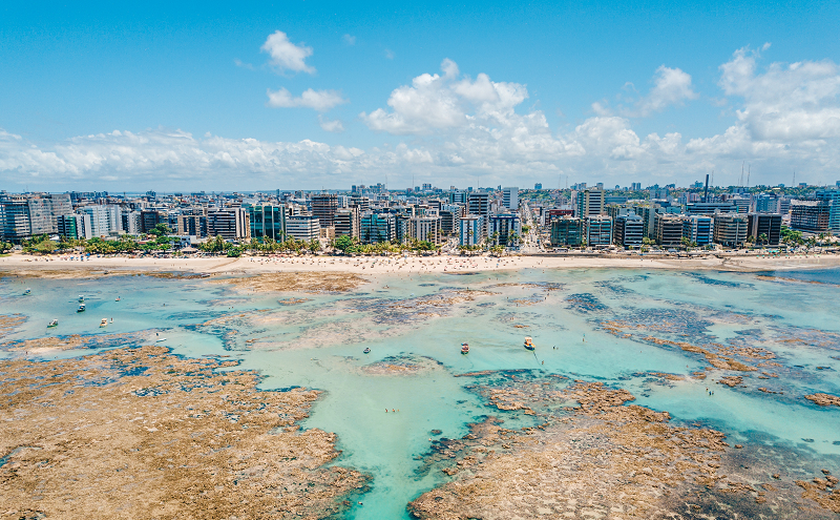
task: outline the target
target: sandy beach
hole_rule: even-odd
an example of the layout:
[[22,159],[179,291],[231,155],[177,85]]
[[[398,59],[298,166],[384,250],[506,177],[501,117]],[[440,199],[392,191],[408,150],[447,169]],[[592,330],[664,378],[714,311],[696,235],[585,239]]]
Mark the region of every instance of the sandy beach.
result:
[[91,257],[83,261],[64,255],[40,256],[24,254],[13,254],[0,259],[0,272],[51,278],[95,277],[111,274],[176,273],[220,275],[240,275],[273,272],[341,272],[370,275],[401,273],[412,274],[435,273],[459,273],[524,269],[638,268],[651,269],[751,271],[821,268],[840,266],[840,255],[822,254],[803,254],[776,256],[762,255],[709,255],[694,258],[621,256],[616,255],[568,256],[505,256],[500,258],[487,256],[368,257],[313,256],[293,257],[230,257],[168,258]]

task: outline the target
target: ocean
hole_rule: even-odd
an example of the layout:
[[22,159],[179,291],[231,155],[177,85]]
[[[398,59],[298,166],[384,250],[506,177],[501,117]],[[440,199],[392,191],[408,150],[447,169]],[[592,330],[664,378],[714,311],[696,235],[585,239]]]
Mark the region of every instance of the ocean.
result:
[[[150,331],[156,341],[182,356],[217,356],[241,361],[237,368],[260,371],[264,390],[303,387],[324,391],[302,426],[337,433],[341,455],[334,462],[372,475],[371,489],[357,498],[345,517],[358,520],[410,518],[406,504],[452,478],[426,464],[440,438],[457,439],[469,434],[471,425],[493,414],[512,430],[537,426],[539,417],[494,408],[481,390],[478,373],[518,374],[536,381],[558,376],[625,389],[635,396],[634,404],[669,413],[673,425],[700,425],[722,431],[730,444],[773,449],[792,468],[802,466],[803,478],[822,467],[840,468],[840,407],[820,407],[803,397],[815,393],[840,394],[840,269],[740,273],[621,269],[531,270],[511,272],[382,276],[356,290],[340,294],[241,293],[228,286],[199,279],[163,279],[141,276],[54,280],[3,278],[0,287],[3,314],[22,313],[28,320],[4,342],[53,335],[99,335]],[[78,356],[125,345],[119,338],[93,348],[44,353],[45,358]],[[722,376],[741,376],[743,380],[731,386],[716,383]],[[720,370],[720,363],[740,363],[741,370]],[[78,296],[84,295],[87,311],[77,314]],[[533,337],[535,351],[523,349],[524,337]],[[460,354],[461,343],[469,342],[470,354]],[[101,318],[114,319],[106,328],[98,328]],[[59,327],[46,329],[50,319],[59,319]],[[2,351],[0,357],[15,357],[18,353]]]

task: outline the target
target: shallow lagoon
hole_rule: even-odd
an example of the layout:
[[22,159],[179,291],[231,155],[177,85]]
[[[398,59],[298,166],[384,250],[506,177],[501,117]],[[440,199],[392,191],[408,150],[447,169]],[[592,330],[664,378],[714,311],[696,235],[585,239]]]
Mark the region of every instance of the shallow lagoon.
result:
[[[310,387],[325,391],[303,426],[337,432],[342,455],[335,464],[354,467],[373,475],[372,488],[347,515],[357,519],[408,518],[405,504],[446,479],[440,472],[419,472],[435,438],[458,438],[468,433],[468,424],[493,414],[504,419],[508,428],[532,425],[533,418],[498,411],[470,388],[474,378],[454,376],[477,371],[531,370],[535,376],[556,374],[628,389],[641,405],[670,412],[675,423],[702,423],[723,431],[736,442],[767,442],[781,449],[799,447],[834,469],[840,452],[840,408],[822,409],[802,397],[815,391],[840,395],[840,300],[837,296],[838,271],[763,273],[776,279],[751,274],[630,270],[530,270],[459,275],[407,275],[383,277],[349,294],[298,295],[304,302],[280,304],[289,294],[244,294],[208,281],[127,277],[92,280],[18,280],[6,277],[0,285],[3,313],[19,312],[29,317],[20,332],[3,341],[54,335],[103,334],[153,330],[160,342],[185,356],[228,356],[241,360],[241,367],[264,373],[263,388]],[[703,355],[645,339],[653,337],[696,344],[716,343],[728,347],[759,347],[775,354],[777,366],[742,373],[745,387],[715,384],[716,379],[734,372],[712,369]],[[533,354],[520,346],[525,335],[533,336],[537,349]],[[666,381],[650,376],[652,372],[683,376],[682,380]],[[78,294],[84,294],[88,311],[76,314]],[[624,327],[618,335],[603,324],[619,321]],[[458,351],[462,341],[468,341],[472,350],[466,357]],[[90,352],[77,350],[49,354],[62,357]],[[61,324],[47,333],[46,322],[55,317]],[[115,318],[106,329],[98,328],[100,318]],[[690,377],[706,370],[706,379]],[[22,296],[25,287],[32,287],[32,295]]]

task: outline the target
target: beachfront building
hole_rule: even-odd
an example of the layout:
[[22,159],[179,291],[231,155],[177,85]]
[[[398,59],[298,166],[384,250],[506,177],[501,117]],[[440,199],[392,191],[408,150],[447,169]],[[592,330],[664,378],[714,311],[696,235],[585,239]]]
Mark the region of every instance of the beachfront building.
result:
[[89,216],[91,225],[91,233],[93,237],[102,237],[114,235],[119,235],[122,231],[122,221],[121,212],[119,206],[109,205],[92,205],[79,208],[79,212]]
[[628,248],[640,247],[642,245],[644,236],[644,226],[642,218],[634,213],[624,213],[616,216],[614,220],[613,239],[613,243]]
[[829,230],[830,217],[831,206],[829,201],[825,200],[792,200],[790,208],[791,217],[790,221],[792,229],[813,233],[823,233]]
[[583,238],[583,223],[581,219],[575,217],[563,216],[563,217],[552,219],[551,221],[550,244],[555,247],[561,247],[565,246],[572,247],[577,247],[581,246]]
[[475,246],[480,244],[483,239],[483,232],[484,228],[483,223],[483,217],[476,215],[467,215],[459,219],[459,245],[464,246]]
[[[122,208],[121,212],[122,228],[124,233],[135,235],[139,235],[141,232],[141,211]],[[195,235],[198,236],[206,236],[206,217],[203,225],[204,235]]]
[[441,230],[443,234],[447,236],[454,235],[459,229],[459,222],[462,212],[462,206],[452,205],[444,205],[442,209],[438,212],[441,218]]
[[89,215],[85,214],[71,214],[69,215],[59,215],[56,221],[58,234],[67,239],[88,239],[93,237]]
[[[178,235],[186,236],[207,237],[207,217],[202,214],[182,214],[177,216],[177,221],[175,229]],[[134,230],[139,229],[139,212],[135,212],[137,218],[134,223]],[[126,223],[132,223],[128,216],[124,211],[123,216],[124,228]],[[127,233],[134,234],[138,232],[126,229]]]
[[829,189],[827,190],[818,190],[816,193],[816,200],[827,202],[829,205],[829,210],[828,229],[834,234],[840,234],[840,189]]
[[236,207],[234,208],[214,208],[208,212],[207,218],[208,234],[210,237],[221,236],[223,239],[231,241],[250,238],[250,229],[248,212],[245,208]]
[[673,247],[680,246],[682,242],[684,217],[676,214],[658,213],[656,216],[656,230],[655,237],[656,243],[664,247]]
[[748,213],[748,228],[747,235],[753,237],[758,245],[778,245],[780,241],[782,218],[780,214],[774,213]]
[[360,215],[357,207],[339,208],[335,213],[333,221],[335,229],[335,236],[340,236],[345,235],[354,238],[359,238],[360,234]]
[[600,246],[608,246],[612,244],[612,218],[607,215],[597,215],[587,217],[585,221],[586,225],[586,245],[595,247]]
[[691,215],[684,219],[682,236],[688,240],[689,242],[701,247],[707,246],[713,243],[714,235],[713,236],[714,222],[712,217],[704,215]]
[[413,217],[409,219],[409,238],[420,241],[427,241],[437,243],[440,241],[441,234],[440,223],[440,217],[436,216],[422,216],[418,217]]
[[262,241],[267,238],[277,241],[283,241],[287,232],[287,213],[285,205],[247,205],[246,209],[248,213],[250,233],[251,238]]
[[394,243],[396,240],[396,220],[395,216],[387,213],[366,213],[361,217],[360,236],[362,243],[369,244],[384,242],[389,242]]
[[311,241],[311,240],[320,238],[321,230],[319,219],[313,215],[297,215],[286,218],[286,235],[297,240]]
[[489,219],[488,236],[491,238],[493,245],[501,245],[507,247],[517,246],[521,238],[521,221],[518,214],[508,213],[490,215]]
[[748,215],[735,213],[717,213],[714,217],[714,242],[727,247],[740,247],[745,243],[748,236]]

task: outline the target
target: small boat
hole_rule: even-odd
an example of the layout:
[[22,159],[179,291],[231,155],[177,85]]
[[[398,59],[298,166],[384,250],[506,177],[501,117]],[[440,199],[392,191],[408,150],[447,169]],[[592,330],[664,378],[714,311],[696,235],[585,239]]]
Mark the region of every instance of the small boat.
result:
[[58,326],[58,320],[56,319],[54,319],[50,321],[47,327],[48,328],[53,328]]
[[167,338],[160,338],[155,341],[155,343],[166,341]]
[[85,312],[86,308],[84,303],[83,303],[81,304],[80,304],[76,312],[78,313]]
[[107,318],[102,318],[99,327],[100,325],[100,328],[106,327],[108,325],[108,321]]
[[366,347],[363,351],[364,354],[369,354],[371,351],[372,350],[368,347]]
[[84,302],[84,295],[79,295],[78,300],[80,303]]
[[469,347],[468,343],[464,342],[461,347],[461,354],[468,354],[469,352]]
[[23,295],[29,295],[31,294],[31,290],[32,289],[28,288],[24,291]]
[[117,296],[119,297],[115,298],[115,302],[119,302],[121,299],[121,297]]
[[535,345],[534,345],[531,337],[526,337],[525,340],[524,345],[523,345],[525,349],[533,351],[534,349],[535,351]]

